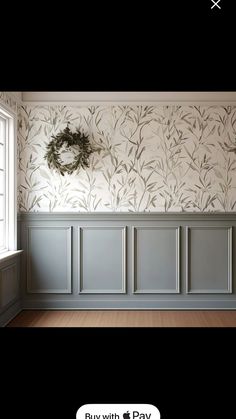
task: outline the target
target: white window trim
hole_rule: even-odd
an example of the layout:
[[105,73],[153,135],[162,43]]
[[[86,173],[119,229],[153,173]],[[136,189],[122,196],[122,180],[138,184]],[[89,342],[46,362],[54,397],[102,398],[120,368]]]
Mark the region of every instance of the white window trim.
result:
[[17,250],[17,192],[16,188],[17,182],[16,152],[17,136],[17,123],[16,114],[7,109],[3,104],[0,104],[0,110],[2,114],[6,117],[8,122],[7,125],[8,132],[6,144],[6,209],[6,248],[1,250],[0,253],[2,256],[4,253]]

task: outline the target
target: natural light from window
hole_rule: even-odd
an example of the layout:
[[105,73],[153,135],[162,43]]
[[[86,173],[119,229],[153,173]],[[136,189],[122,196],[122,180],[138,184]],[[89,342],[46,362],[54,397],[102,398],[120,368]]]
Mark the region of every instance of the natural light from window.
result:
[[2,253],[11,250],[16,250],[16,210],[15,187],[16,172],[15,167],[15,139],[14,120],[14,116],[9,113],[4,109],[0,107],[0,253]]

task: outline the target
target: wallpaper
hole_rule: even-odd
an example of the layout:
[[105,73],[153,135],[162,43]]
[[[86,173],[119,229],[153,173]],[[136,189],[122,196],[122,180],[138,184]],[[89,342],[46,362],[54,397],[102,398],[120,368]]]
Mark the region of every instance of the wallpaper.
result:
[[8,108],[12,111],[16,113],[17,111],[17,106],[18,104],[16,98],[10,93],[12,92],[5,92],[1,91],[0,94],[0,103],[2,103]]
[[[18,207],[20,211],[47,211],[102,212],[106,211],[133,212],[183,212],[236,211],[236,107],[228,106],[186,106],[168,105],[149,106],[143,105],[121,106],[117,105],[84,107],[55,105],[32,105],[21,106],[18,121]],[[89,168],[81,169],[76,173],[61,175],[49,168],[44,157],[47,145],[50,141],[51,137],[66,127],[68,122],[88,135],[92,145],[96,150],[89,158]]]

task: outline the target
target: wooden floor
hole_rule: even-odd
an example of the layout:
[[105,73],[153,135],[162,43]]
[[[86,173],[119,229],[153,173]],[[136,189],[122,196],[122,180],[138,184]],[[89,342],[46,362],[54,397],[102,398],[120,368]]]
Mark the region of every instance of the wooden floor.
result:
[[97,311],[55,310],[24,310],[9,323],[6,327],[236,327],[236,311],[145,311],[130,311],[126,310],[118,311],[111,310],[105,311]]

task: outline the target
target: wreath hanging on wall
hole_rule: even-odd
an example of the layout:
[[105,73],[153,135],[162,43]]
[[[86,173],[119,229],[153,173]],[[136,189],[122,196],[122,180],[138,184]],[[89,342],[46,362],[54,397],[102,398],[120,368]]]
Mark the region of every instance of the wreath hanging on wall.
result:
[[[73,133],[68,124],[67,127],[56,135],[51,137],[52,139],[47,146],[47,151],[44,157],[47,161],[49,168],[58,171],[63,177],[65,173],[71,174],[81,168],[89,167],[89,157],[94,151],[89,141],[89,138],[77,128]],[[73,161],[69,163],[64,163],[61,154],[66,153],[72,149],[70,148],[76,149],[77,154],[75,154]]]

